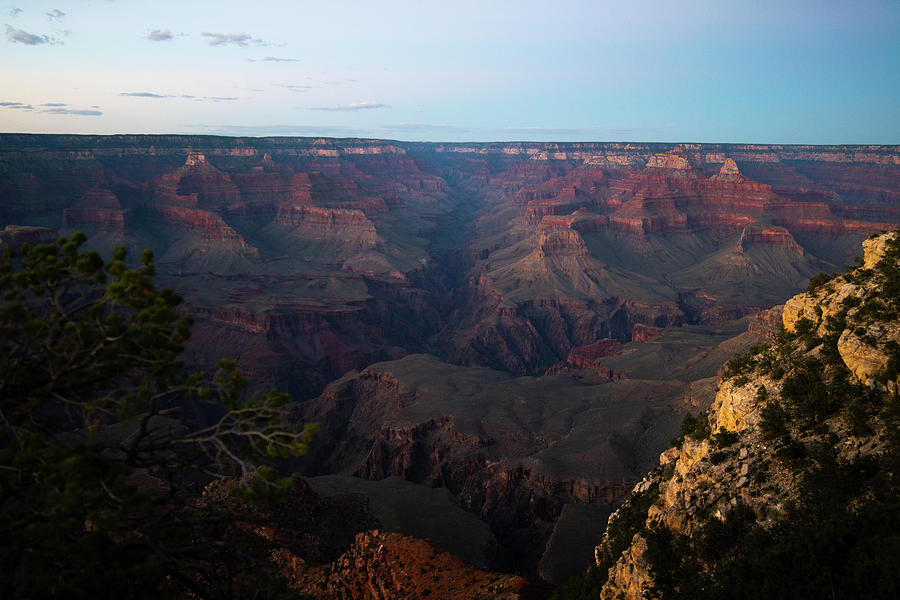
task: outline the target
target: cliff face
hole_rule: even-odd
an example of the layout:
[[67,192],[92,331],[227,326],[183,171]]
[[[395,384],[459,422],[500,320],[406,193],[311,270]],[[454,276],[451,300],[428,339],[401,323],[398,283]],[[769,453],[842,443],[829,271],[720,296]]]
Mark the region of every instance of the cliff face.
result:
[[[674,381],[604,381],[592,387],[568,378],[516,378],[490,369],[454,367],[425,356],[412,355],[391,363],[381,363],[329,385],[319,398],[293,407],[293,418],[299,422],[316,421],[322,426],[314,448],[298,465],[303,474],[343,473],[378,481],[394,475],[415,483],[450,489],[463,507],[485,520],[504,549],[493,566],[533,572],[545,551],[545,546],[565,503],[616,504],[634,476],[635,449],[648,443],[647,407],[661,414],[675,414],[667,407],[681,404],[682,386]],[[611,403],[613,396],[624,400]]]
[[[719,325],[767,307],[799,289],[810,276],[848,261],[865,235],[900,224],[900,156],[896,147],[655,144],[424,144],[306,138],[222,138],[198,136],[55,136],[1,135],[0,146],[0,224],[50,227],[63,233],[84,230],[94,248],[107,252],[120,243],[136,254],[151,246],[167,284],[182,290],[194,315],[251,313],[264,322],[275,311],[299,321],[320,320],[318,351],[282,327],[277,338],[218,318],[216,325],[234,330],[213,335],[240,356],[253,358],[264,378],[308,396],[347,367],[363,368],[368,360],[428,349],[460,364],[493,366],[533,376],[568,360],[574,349],[608,338],[627,344],[645,327],[677,327],[687,323]],[[359,317],[355,332],[333,327],[324,306]],[[211,324],[198,326],[195,348],[198,358],[214,345]],[[385,327],[373,319],[396,313],[398,327]],[[336,347],[341,359],[322,356]]]
[[[898,537],[897,522],[872,516],[898,500],[897,460],[900,455],[897,384],[900,361],[900,236],[895,232],[866,241],[863,265],[829,281],[824,277],[813,280],[809,292],[790,299],[783,310],[786,335],[773,346],[757,346],[752,352],[729,362],[708,415],[682,425],[683,441],[660,455],[660,467],[635,486],[630,500],[610,518],[606,536],[595,552],[603,584],[601,598],[717,597],[738,584],[744,594],[762,593],[783,576],[777,562],[782,555],[794,562],[792,579],[777,582],[783,594],[809,597],[824,584],[841,597],[855,597],[866,589],[891,589],[896,575],[884,571],[877,556],[868,564],[871,580],[854,580],[852,553]],[[822,569],[832,569],[830,582],[803,580],[805,569]],[[825,553],[837,552],[837,560],[825,558]],[[803,550],[810,560],[792,555]],[[783,547],[787,538],[797,543]]]
[[327,382],[352,369],[419,349],[441,324],[433,289],[442,277],[429,250],[429,236],[451,214],[447,184],[431,168],[407,155],[402,147],[369,140],[281,139],[242,140],[183,136],[130,136],[112,137],[0,136],[0,225],[44,226],[65,235],[80,229],[89,235],[89,246],[105,253],[122,244],[136,257],[147,246],[154,251],[160,278],[185,296],[185,309],[197,318],[189,360],[213,364],[224,350],[244,363],[262,385],[274,384],[301,397],[317,394]]
[[294,229],[293,234],[303,239],[314,240],[329,240],[371,247],[377,242],[376,228],[359,209],[331,209],[291,205],[282,205],[272,223],[278,225],[283,225]]
[[[485,187],[497,190],[497,198],[478,214],[474,225],[479,234],[469,242],[472,266],[464,276],[467,280],[465,307],[455,314],[452,339],[447,339],[447,354],[461,364],[494,364],[517,373],[537,373],[565,361],[574,348],[608,337],[624,342],[633,339],[635,327],[668,327],[688,323],[721,323],[764,309],[798,290],[811,276],[836,267],[816,254],[826,250],[825,245],[808,241],[817,238],[844,238],[876,225],[871,221],[853,221],[837,195],[808,189],[806,194],[783,195],[772,186],[743,176],[737,161],[731,156],[682,147],[660,153],[649,147],[625,149],[646,165],[610,163],[582,153],[558,159],[505,147],[505,158],[526,154],[530,161],[551,163],[553,168],[527,170],[518,166],[495,174]],[[745,160],[767,160],[763,155],[734,151]],[[471,149],[455,147],[452,152],[469,154]],[[478,155],[501,151],[488,148]]]

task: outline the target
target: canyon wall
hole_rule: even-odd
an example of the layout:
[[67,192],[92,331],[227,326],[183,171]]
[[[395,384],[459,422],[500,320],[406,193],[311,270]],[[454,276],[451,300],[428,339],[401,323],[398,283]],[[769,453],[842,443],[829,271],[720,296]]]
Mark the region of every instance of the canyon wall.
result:
[[[135,261],[145,247],[154,250],[159,282],[184,296],[182,310],[196,319],[186,360],[193,368],[212,364],[223,355],[235,358],[260,389],[276,384],[297,399],[293,419],[321,421],[323,428],[309,463],[297,467],[308,475],[339,473],[380,480],[393,476],[450,490],[459,503],[489,524],[502,548],[496,564],[548,576],[573,547],[549,543],[568,504],[615,506],[676,432],[683,411],[712,404],[717,370],[724,360],[774,333],[768,309],[800,291],[817,273],[841,271],[870,234],[900,227],[900,149],[896,146],[806,146],[723,144],[535,143],[434,144],[352,139],[185,136],[52,136],[0,134],[0,241],[14,248],[83,230],[91,247],[106,254],[121,244]],[[846,356],[862,355],[867,337],[853,334],[839,344]],[[875,368],[859,358],[855,375]]]

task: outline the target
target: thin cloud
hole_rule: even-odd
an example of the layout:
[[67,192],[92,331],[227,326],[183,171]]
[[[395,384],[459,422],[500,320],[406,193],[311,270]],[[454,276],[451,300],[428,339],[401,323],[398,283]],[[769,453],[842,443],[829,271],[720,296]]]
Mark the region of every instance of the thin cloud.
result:
[[319,88],[322,86],[306,85],[284,85],[280,86],[297,93],[308,93],[310,90]]
[[68,115],[95,116],[99,116],[103,114],[102,111],[97,110],[85,109],[52,108],[40,112],[49,114]]
[[387,104],[372,102],[361,102],[345,105],[340,105],[328,107],[312,107],[311,110],[326,111],[354,111],[376,109],[385,108],[389,108]]
[[310,136],[345,137],[362,137],[369,133],[367,130],[340,126],[304,125],[279,125],[257,126],[218,125],[196,124],[191,124],[184,126],[189,130],[205,134],[237,136]]
[[154,29],[145,37],[148,39],[157,42],[173,40],[174,36],[169,29]]
[[118,95],[120,96],[161,99],[164,98],[171,98],[175,96],[170,95],[164,95],[151,92],[123,92]]
[[[41,109],[39,112],[47,114],[68,115],[99,116],[103,114],[100,110],[96,110],[99,106],[92,106],[91,109],[79,109],[65,108],[70,105],[64,103],[46,103],[39,105]],[[25,104],[21,102],[4,101],[0,103],[0,107],[4,108],[31,111],[35,110],[34,106],[30,104]]]
[[7,37],[10,42],[28,45],[57,44],[61,43],[55,38],[45,35],[39,35],[27,32],[23,30],[15,28],[7,24],[6,29]]
[[267,56],[261,59],[255,59],[251,58],[247,59],[249,62],[300,62],[299,59],[275,57],[271,56]]
[[23,9],[16,7],[12,7],[9,11],[9,15],[13,17],[16,17],[23,12]]
[[232,44],[242,47],[246,47],[250,42],[262,46],[268,44],[260,38],[253,38],[250,34],[244,33],[221,33],[203,32],[201,36],[209,38],[209,45],[214,46],[220,46]]
[[193,95],[183,94],[179,95],[161,94],[153,92],[121,92],[118,96],[128,97],[155,99],[170,99],[174,98],[181,99],[191,99],[197,101],[207,100],[216,102],[231,101],[235,101],[239,99],[238,97],[230,97],[212,96],[198,97]]
[[58,9],[53,9],[52,11],[45,13],[49,20],[61,19],[65,17],[67,13],[64,12]]

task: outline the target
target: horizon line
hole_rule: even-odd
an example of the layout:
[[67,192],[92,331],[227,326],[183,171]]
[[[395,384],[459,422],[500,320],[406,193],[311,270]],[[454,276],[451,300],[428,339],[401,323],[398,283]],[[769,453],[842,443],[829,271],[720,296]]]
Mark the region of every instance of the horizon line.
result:
[[438,141],[434,140],[407,140],[395,138],[367,137],[362,136],[306,135],[238,135],[217,133],[65,133],[0,132],[0,137],[13,136],[104,138],[127,137],[167,137],[171,138],[188,137],[235,139],[252,139],[309,140],[324,139],[340,141],[345,140],[358,140],[410,144],[451,144],[456,145],[479,144],[527,144],[544,145],[548,144],[569,145],[577,144],[656,145],[686,146],[693,145],[726,146],[791,146],[840,147],[900,147],[900,143],[856,142],[809,143],[801,142],[771,142],[751,141],[739,142],[707,141],[647,141],[625,140],[530,140],[526,139],[500,140],[495,139]]

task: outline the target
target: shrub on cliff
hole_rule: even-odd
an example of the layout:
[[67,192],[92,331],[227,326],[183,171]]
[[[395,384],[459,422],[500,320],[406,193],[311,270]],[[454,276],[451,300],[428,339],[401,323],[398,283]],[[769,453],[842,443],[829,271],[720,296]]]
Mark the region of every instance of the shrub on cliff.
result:
[[[127,267],[125,249],[117,248],[108,264],[95,252],[80,251],[86,237],[79,233],[51,244],[22,248],[18,255],[5,247],[0,262],[0,596],[5,598],[192,597],[234,597],[251,588],[259,597],[285,590],[268,566],[263,541],[235,527],[229,515],[203,503],[200,492],[211,477],[236,476],[249,484],[240,487],[248,497],[266,498],[290,485],[271,469],[258,470],[259,460],[304,453],[312,431],[285,431],[280,424],[280,410],[288,397],[275,391],[256,397],[246,397],[247,382],[231,361],[221,361],[214,379],[185,374],[178,358],[190,333],[190,319],[177,313],[178,295],[154,287],[152,253],[145,251],[137,268]],[[188,417],[203,411],[216,416],[204,419]]]

